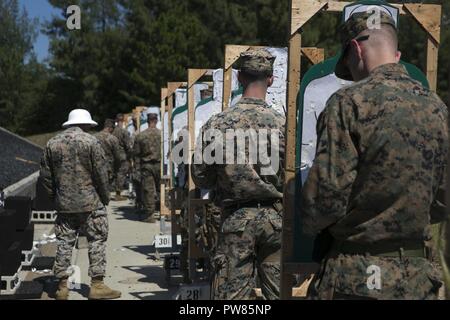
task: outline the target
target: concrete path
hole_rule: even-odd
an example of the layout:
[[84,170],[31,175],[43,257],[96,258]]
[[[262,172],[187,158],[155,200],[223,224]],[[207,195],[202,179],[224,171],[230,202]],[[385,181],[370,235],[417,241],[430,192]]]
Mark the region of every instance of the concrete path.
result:
[[[152,224],[141,222],[139,216],[135,212],[134,207],[131,201],[112,202],[109,207],[109,236],[107,248],[107,276],[105,280],[106,284],[112,288],[121,291],[123,300],[171,300],[177,291],[177,285],[169,288],[165,280],[165,273],[163,267],[163,261],[156,260],[153,244],[154,236],[159,233],[160,227],[159,222]],[[87,249],[78,249],[74,253],[75,264],[80,267],[82,284],[81,289],[70,293],[70,300],[82,300],[87,299],[90,280],[88,276],[88,258]]]

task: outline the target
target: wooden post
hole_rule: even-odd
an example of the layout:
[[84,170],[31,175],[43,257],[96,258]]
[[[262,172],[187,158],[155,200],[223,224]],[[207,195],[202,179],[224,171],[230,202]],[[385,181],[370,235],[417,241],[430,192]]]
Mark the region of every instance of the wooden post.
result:
[[282,247],[281,276],[281,290],[280,288],[281,299],[289,299],[292,295],[292,284],[293,282],[292,275],[284,271],[285,263],[291,262],[293,255],[293,237],[295,209],[294,205],[295,199],[295,178],[296,174],[295,170],[296,152],[296,130],[297,122],[296,118],[297,108],[296,101],[300,86],[301,62],[301,37],[300,33],[295,33],[291,38],[289,42],[288,77],[287,107],[286,130],[286,144],[285,148],[286,152],[284,196],[283,202],[284,208],[283,216]]
[[[189,164],[188,169],[188,197],[187,201],[188,217],[188,224],[189,228],[188,233],[188,246],[189,268],[189,278],[192,282],[196,277],[196,262],[198,258],[206,257],[205,255],[196,244],[195,232],[196,228],[195,219],[195,210],[200,206],[195,195],[195,185],[192,178],[191,167]],[[195,100],[195,84],[204,76],[208,74],[212,76],[212,70],[204,69],[188,69],[188,85],[187,83],[188,91],[187,90],[188,98],[188,120],[189,142],[188,162],[190,165],[195,149],[195,111],[196,107]]]
[[161,129],[162,134],[161,137],[161,162],[160,175],[161,179],[160,190],[160,212],[161,216],[166,216],[164,217],[170,216],[170,211],[166,204],[166,181],[163,180],[164,174],[164,161],[165,157],[164,152],[165,152],[164,145],[164,135],[165,127],[164,118],[166,110],[167,88],[161,88],[161,103],[160,107]]

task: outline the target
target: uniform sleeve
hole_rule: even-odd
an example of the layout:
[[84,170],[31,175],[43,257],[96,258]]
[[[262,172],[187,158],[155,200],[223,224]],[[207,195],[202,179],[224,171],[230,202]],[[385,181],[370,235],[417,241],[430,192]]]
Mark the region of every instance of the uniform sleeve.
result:
[[303,230],[306,234],[314,235],[334,224],[346,214],[348,201],[352,189],[352,185],[357,175],[358,154],[351,137],[350,130],[350,113],[352,109],[352,103],[347,97],[335,95],[329,101],[326,108],[319,118],[317,126],[317,143],[316,156],[314,162],[302,191],[301,213]]
[[124,130],[123,133],[123,140],[125,147],[125,151],[128,157],[132,156],[132,152],[133,152],[132,148],[132,143],[131,138],[127,131]]
[[114,160],[114,170],[117,171],[120,167],[121,163],[126,160],[126,156],[124,151],[120,145],[119,141],[116,139],[112,139],[114,140],[113,143],[112,148]]
[[[217,170],[214,164],[208,164],[204,162],[204,158],[202,161],[197,160],[195,154],[194,155],[191,165],[191,172],[192,178],[196,186],[200,188],[208,189],[212,189],[216,185],[217,175]],[[205,142],[205,139],[199,140],[203,137],[205,137],[205,132],[209,126],[205,125],[201,130],[201,134],[197,143],[202,143],[202,147],[201,149],[202,155],[207,145],[208,147],[209,142]]]
[[133,157],[134,167],[136,172],[140,172],[140,162],[141,150],[139,141],[139,137],[137,136],[135,139],[132,153]]
[[40,172],[40,178],[41,176],[43,186],[49,196],[52,200],[55,198],[55,191],[53,183],[52,171],[51,166],[51,160],[50,153],[48,148],[46,148],[43,153],[43,155],[41,159]]
[[442,180],[436,195],[431,206],[430,212],[431,224],[438,223],[444,221],[447,217],[446,195],[446,191],[447,183],[446,185],[447,177],[447,166],[444,168]]
[[91,151],[91,157],[93,172],[93,178],[95,185],[97,191],[103,204],[106,206],[109,204],[109,182],[107,166],[105,165],[107,162],[106,157],[104,151],[99,142],[93,144]]

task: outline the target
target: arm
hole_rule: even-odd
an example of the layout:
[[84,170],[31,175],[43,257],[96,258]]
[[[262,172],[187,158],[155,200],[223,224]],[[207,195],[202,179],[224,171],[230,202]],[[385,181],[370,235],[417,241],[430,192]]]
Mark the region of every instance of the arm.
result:
[[352,186],[357,174],[358,154],[351,137],[349,129],[350,125],[347,113],[351,112],[352,102],[344,96],[334,95],[329,101],[325,109],[319,118],[317,126],[317,142],[316,157],[302,192],[302,219],[303,229],[306,234],[315,235],[335,223],[346,214],[348,201],[351,192]]
[[97,192],[103,204],[106,206],[109,204],[109,185],[108,172],[106,164],[106,157],[102,147],[98,141],[92,145],[91,150],[91,155],[93,179],[94,184]]
[[133,150],[132,150],[133,148],[130,135],[128,133],[125,129],[123,132],[123,138],[125,151],[128,157],[132,157]]
[[445,166],[442,176],[442,180],[438,190],[434,199],[431,205],[430,212],[431,224],[439,223],[446,220],[447,216],[446,195],[446,190],[447,186],[446,182],[447,172],[447,167]]
[[114,170],[118,170],[120,167],[122,162],[126,160],[126,156],[124,151],[119,142],[120,141],[113,136],[111,137],[114,137],[112,147],[113,154],[114,160]]
[[[214,188],[216,183],[217,177],[217,169],[214,164],[207,164],[204,158],[200,159],[196,159],[196,153],[201,153],[198,151],[194,153],[191,165],[191,172],[192,178],[196,186],[200,188],[210,189]],[[209,122],[202,128],[199,138],[198,144],[200,143],[202,144],[201,155],[204,155],[205,148],[212,143],[207,141],[205,133],[208,127],[207,125]]]
[[133,150],[132,155],[133,153],[133,158],[135,173],[140,173],[141,171],[141,167],[140,158],[141,160],[140,154],[141,156],[140,140],[138,136],[137,136],[134,143]]
[[43,153],[43,155],[41,159],[40,172],[40,178],[41,176],[43,186],[52,201],[55,197],[55,189],[53,184],[53,180],[51,166],[51,160],[50,153],[48,148],[46,148]]

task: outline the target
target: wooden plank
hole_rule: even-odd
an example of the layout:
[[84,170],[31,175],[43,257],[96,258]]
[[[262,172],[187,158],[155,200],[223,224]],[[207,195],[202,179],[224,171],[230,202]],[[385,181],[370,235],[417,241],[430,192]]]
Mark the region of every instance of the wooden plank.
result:
[[[191,167],[188,165],[188,197],[187,201],[188,205],[187,207],[188,215],[188,251],[189,279],[194,281],[196,273],[196,262],[198,258],[205,257],[205,255],[197,245],[195,234],[196,229],[195,216],[195,211],[197,207],[192,205],[195,198],[195,185],[192,178]],[[194,153],[195,143],[195,83],[208,73],[209,69],[188,69],[188,121],[189,143],[188,162],[189,164]]]
[[[166,103],[168,88],[161,88],[161,102],[160,106],[161,122],[161,133],[162,131],[161,140],[161,155],[162,155],[161,159],[160,176],[163,177],[164,175],[164,137],[164,132],[165,128],[164,117],[166,110]],[[170,211],[166,204],[166,186],[165,181],[161,178],[160,191],[160,212],[161,216],[166,216],[164,217],[170,216]]]
[[226,110],[229,107],[231,98],[232,80],[232,68],[229,68],[224,70],[223,79],[223,84],[222,105],[222,110]]
[[441,5],[425,4],[415,4],[409,3],[404,5],[405,10],[415,19],[425,32],[427,32],[429,36],[431,36],[435,43],[440,44],[441,21],[442,13],[442,9]]
[[291,8],[291,35],[295,34],[299,29],[320,11],[328,5],[329,1],[301,0],[293,0]]
[[313,64],[317,64],[324,61],[325,53],[324,55],[324,50],[323,48],[305,47],[306,48],[302,48],[302,52],[305,57]]
[[[342,12],[345,6],[355,3],[348,1],[341,1],[319,0],[291,0],[292,4],[291,35],[295,34],[297,32],[313,17],[321,10],[325,10],[329,12]],[[399,9],[399,13],[403,15],[407,14],[403,4],[394,4],[390,3],[390,5]],[[425,7],[430,5],[426,4]]]
[[294,221],[295,209],[294,205],[295,197],[295,182],[296,170],[295,166],[296,158],[296,131],[297,121],[296,117],[297,107],[297,95],[300,89],[301,61],[301,48],[302,38],[299,32],[290,37],[288,55],[288,84],[287,99],[286,138],[286,142],[285,151],[286,149],[284,196],[283,203],[284,208],[283,219],[282,244],[281,277],[281,299],[290,299],[292,294],[292,276],[285,268],[285,263],[292,261],[293,257]]
[[429,37],[427,41],[427,66],[426,75],[429,82],[430,87],[431,91],[432,89],[435,93],[437,89],[438,65],[438,55],[439,45],[435,42],[433,38]]

